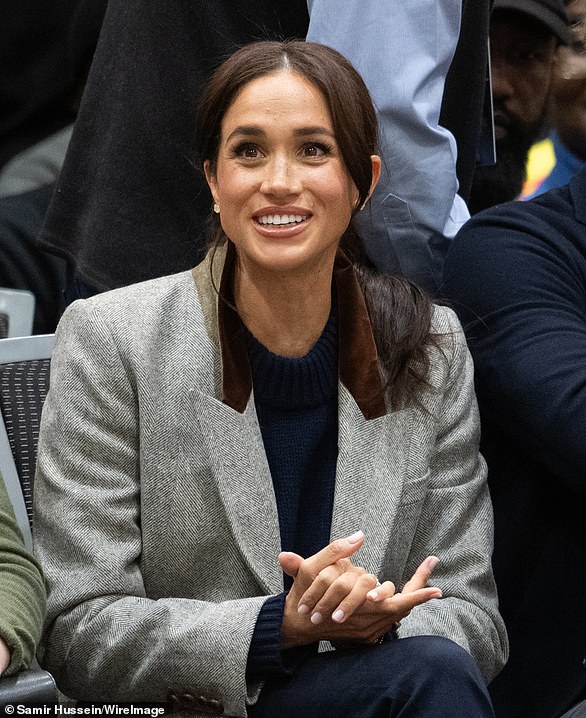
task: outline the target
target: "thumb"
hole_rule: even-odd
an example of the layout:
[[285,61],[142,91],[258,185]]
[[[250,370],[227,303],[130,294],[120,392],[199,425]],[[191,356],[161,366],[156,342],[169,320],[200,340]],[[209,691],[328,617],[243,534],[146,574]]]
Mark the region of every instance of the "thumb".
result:
[[289,576],[295,578],[303,559],[301,556],[292,552],[281,552],[278,557],[280,565],[284,573]]
[[419,566],[412,577],[403,587],[402,592],[407,593],[415,591],[426,587],[431,575],[433,571],[439,563],[439,559],[434,556],[429,556]]

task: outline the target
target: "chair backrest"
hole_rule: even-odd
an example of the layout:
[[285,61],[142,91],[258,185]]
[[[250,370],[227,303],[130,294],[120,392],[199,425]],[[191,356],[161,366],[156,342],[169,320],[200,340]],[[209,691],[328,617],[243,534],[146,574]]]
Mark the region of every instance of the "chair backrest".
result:
[[27,548],[32,549],[33,490],[41,411],[49,386],[50,360],[54,344],[54,334],[0,339],[0,468]]
[[30,291],[4,288],[0,288],[0,338],[13,337],[28,336],[32,334],[35,305],[35,297]]

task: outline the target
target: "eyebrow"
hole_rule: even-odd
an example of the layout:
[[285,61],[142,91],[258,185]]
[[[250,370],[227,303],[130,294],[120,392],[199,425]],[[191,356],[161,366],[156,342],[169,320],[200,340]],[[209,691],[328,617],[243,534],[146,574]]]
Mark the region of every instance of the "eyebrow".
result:
[[[261,137],[265,135],[264,130],[257,126],[242,125],[235,128],[226,139],[227,142],[236,136]],[[308,127],[301,127],[294,130],[294,135],[301,137],[316,135],[326,135],[335,140],[335,136],[333,132],[326,128],[321,126],[310,126]]]

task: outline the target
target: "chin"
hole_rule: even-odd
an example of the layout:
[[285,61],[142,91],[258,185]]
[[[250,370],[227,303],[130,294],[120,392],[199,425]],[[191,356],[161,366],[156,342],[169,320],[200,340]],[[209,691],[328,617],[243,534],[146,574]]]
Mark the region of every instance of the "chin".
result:
[[250,253],[245,253],[244,263],[251,267],[255,266],[265,272],[273,272],[279,274],[302,272],[309,273],[325,266],[329,269],[333,266],[333,262],[337,248],[337,243],[332,249],[328,249],[318,252],[308,252],[307,248],[297,245],[284,246],[274,242],[269,246],[264,246],[256,252]]

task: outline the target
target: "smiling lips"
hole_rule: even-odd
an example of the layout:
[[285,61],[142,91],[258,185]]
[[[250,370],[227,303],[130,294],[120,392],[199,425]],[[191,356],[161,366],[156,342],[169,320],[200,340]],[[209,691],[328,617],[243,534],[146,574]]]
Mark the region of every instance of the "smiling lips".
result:
[[311,218],[311,214],[304,212],[300,212],[298,208],[291,207],[287,213],[283,212],[271,212],[266,210],[261,214],[257,214],[254,218],[257,230],[262,235],[269,237],[281,237],[286,238],[294,236],[304,231],[306,222]]

